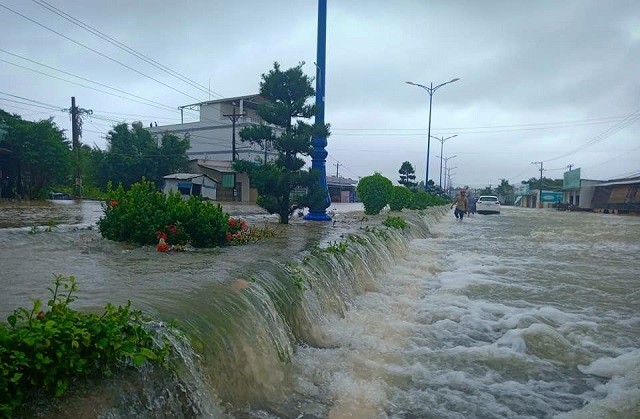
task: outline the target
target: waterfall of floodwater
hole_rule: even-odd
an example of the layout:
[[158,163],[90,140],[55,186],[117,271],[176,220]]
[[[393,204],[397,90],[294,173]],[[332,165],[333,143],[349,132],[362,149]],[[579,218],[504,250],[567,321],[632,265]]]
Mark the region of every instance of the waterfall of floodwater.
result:
[[[335,223],[292,222],[277,238],[246,246],[160,255],[151,247],[133,247],[105,241],[84,217],[48,231],[19,224],[0,230],[0,252],[3,267],[0,312],[5,318],[16,305],[28,305],[31,298],[44,298],[53,273],[74,274],[80,283],[78,306],[94,311],[110,301],[118,305],[129,300],[156,320],[150,326],[173,343],[170,369],[148,368],[81,384],[61,401],[41,400],[26,410],[29,417],[340,418],[637,418],[640,407],[640,218],[505,207],[501,216],[474,215],[459,223],[443,208],[398,213],[410,224],[404,232],[380,225],[388,214],[371,217],[355,212],[335,214]],[[250,224],[273,223],[267,216],[247,214]]]

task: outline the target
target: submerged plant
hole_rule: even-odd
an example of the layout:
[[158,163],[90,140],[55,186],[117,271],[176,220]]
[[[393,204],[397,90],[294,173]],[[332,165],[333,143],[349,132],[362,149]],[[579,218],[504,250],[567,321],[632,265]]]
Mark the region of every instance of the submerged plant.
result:
[[45,229],[45,232],[53,232],[56,227],[57,227],[57,223],[54,220],[50,219],[47,221],[47,225]]
[[358,235],[354,234],[350,234],[346,237],[348,237],[348,240],[353,241],[361,245],[365,245],[367,243],[366,239]]
[[345,242],[341,242],[333,241],[335,242],[330,242],[328,247],[325,250],[326,252],[334,254],[345,254],[348,247],[348,244]]
[[403,218],[399,217],[392,216],[388,216],[382,223],[384,225],[391,228],[394,228],[402,230],[402,229],[406,228],[407,224],[405,220]]
[[19,307],[7,319],[8,327],[0,322],[0,417],[11,417],[32,391],[39,391],[56,396],[61,396],[67,391],[71,382],[77,378],[98,375],[109,375],[119,368],[138,366],[147,361],[164,363],[170,348],[165,342],[160,346],[154,343],[153,334],[146,326],[147,321],[140,311],[131,309],[131,302],[118,308],[108,303],[102,314],[86,314],[72,310],[69,306],[76,299],[77,283],[73,276],[56,275],[53,288],[48,288],[52,296],[47,302],[48,312],[40,300],[35,300],[31,309]]
[[381,239],[386,240],[388,237],[388,233],[376,227],[375,227],[366,226],[361,228],[366,232],[374,234],[377,237]]

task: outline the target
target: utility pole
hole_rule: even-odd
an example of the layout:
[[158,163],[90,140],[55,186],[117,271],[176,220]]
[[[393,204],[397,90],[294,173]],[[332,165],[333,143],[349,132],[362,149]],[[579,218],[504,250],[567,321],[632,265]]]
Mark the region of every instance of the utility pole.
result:
[[543,162],[541,161],[535,161],[537,162],[532,162],[532,164],[537,165],[539,165],[540,175],[539,186],[540,198],[538,204],[539,207],[542,208],[542,201],[541,203],[542,197],[542,186],[543,166]]
[[[235,161],[237,159],[236,146],[236,122],[242,117],[246,116],[246,113],[242,113],[238,114],[236,112],[236,108],[234,105],[232,114],[224,114],[225,117],[229,117],[232,123],[232,161]],[[265,149],[265,165],[266,163],[266,157],[267,155],[266,140],[264,145]]]
[[336,178],[339,178],[339,166],[341,166],[341,165],[338,161],[337,163],[333,165],[336,166]]
[[540,176],[539,181],[539,187],[541,192],[542,188],[542,184],[543,168],[543,162],[541,161],[535,161],[537,162],[532,162],[532,164],[537,165],[539,165]]
[[82,114],[91,115],[94,111],[78,108],[76,105],[75,97],[71,97],[71,108],[67,110],[71,113],[72,131],[72,143],[75,159],[74,182],[74,195],[80,197],[82,193],[81,168],[80,141],[82,126]]

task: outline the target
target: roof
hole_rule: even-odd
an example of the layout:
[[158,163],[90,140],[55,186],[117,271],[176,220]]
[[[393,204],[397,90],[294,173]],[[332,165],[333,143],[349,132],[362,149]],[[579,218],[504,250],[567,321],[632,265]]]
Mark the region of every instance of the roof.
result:
[[173,173],[175,174],[170,174],[163,177],[165,179],[187,180],[188,180],[199,177],[204,176],[212,180],[210,177],[205,174],[182,173],[181,173]]
[[334,185],[338,185],[351,186],[356,185],[359,181],[348,178],[339,177],[331,176],[327,176],[326,178],[327,180],[327,184]]
[[235,171],[232,167],[232,162],[228,161],[215,161],[211,160],[193,159],[197,161],[198,166],[224,173],[235,173]]
[[621,180],[602,183],[596,184],[591,186],[599,187],[604,186],[627,185],[636,184],[640,184],[640,178],[635,178],[637,179],[627,180]]
[[203,106],[221,103],[228,103],[241,100],[246,101],[265,101],[259,94],[252,94],[250,95],[246,95],[227,98],[223,98],[214,100],[206,101],[187,105],[179,106],[178,109],[185,108],[195,106]]

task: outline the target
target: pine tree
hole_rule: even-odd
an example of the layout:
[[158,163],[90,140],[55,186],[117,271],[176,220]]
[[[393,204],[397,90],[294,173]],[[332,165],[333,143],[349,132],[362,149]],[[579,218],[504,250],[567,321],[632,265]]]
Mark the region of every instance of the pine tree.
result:
[[416,182],[414,182],[415,178],[415,171],[413,167],[409,161],[404,161],[402,165],[398,172],[400,175],[400,179],[398,183],[407,187],[412,187],[416,186]]
[[266,123],[243,128],[239,133],[242,141],[259,144],[264,147],[268,144],[278,153],[275,159],[258,164],[245,160],[238,160],[233,164],[236,170],[248,173],[252,187],[256,188],[259,194],[257,204],[273,214],[279,214],[281,224],[287,224],[289,216],[298,208],[310,206],[317,208],[321,206],[326,194],[319,190],[318,172],[314,170],[304,170],[305,161],[300,156],[310,156],[312,149],[312,134],[317,130],[328,136],[328,126],[314,126],[304,121],[315,115],[315,106],[306,103],[315,95],[311,78],[304,74],[302,70],[303,62],[285,71],[280,70],[280,65],[276,62],[273,69],[262,75],[260,86],[260,96],[265,100],[257,106],[257,113]]

